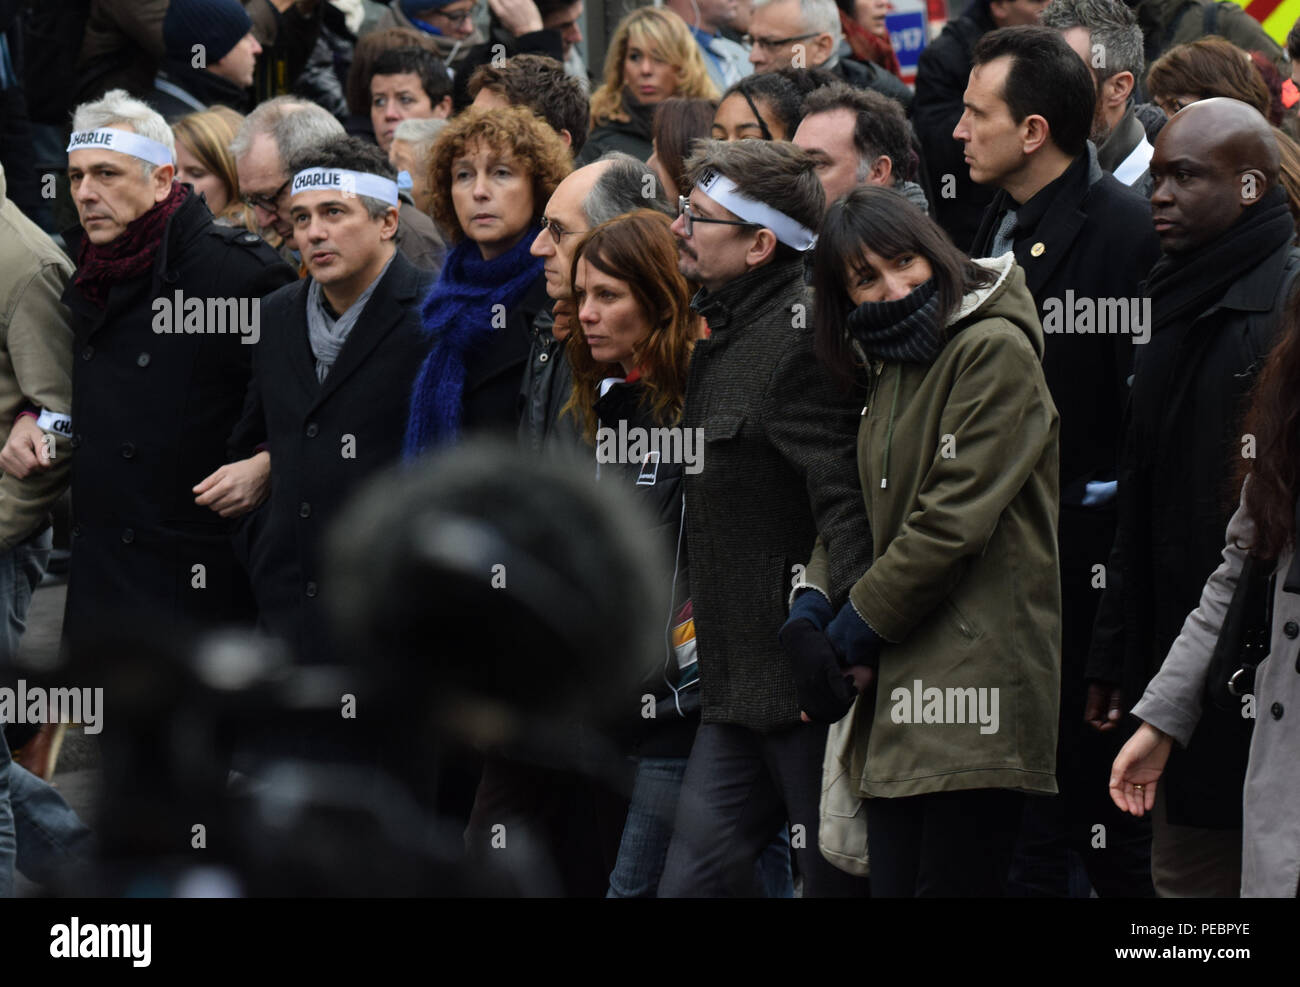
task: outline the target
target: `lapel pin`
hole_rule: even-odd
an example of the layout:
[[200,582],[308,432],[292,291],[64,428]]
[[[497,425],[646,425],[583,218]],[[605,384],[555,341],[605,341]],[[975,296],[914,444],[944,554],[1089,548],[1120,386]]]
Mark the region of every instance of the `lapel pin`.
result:
[[1033,257],[1040,257],[1046,250],[1044,243],[1040,241],[1035,243],[1031,248],[1030,252]]

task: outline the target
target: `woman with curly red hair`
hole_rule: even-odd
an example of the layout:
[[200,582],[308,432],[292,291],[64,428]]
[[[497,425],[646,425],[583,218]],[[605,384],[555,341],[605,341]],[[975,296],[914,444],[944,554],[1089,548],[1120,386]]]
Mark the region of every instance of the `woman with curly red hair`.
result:
[[459,438],[464,431],[516,429],[518,389],[527,357],[532,321],[547,301],[541,260],[530,255],[529,246],[541,229],[542,210],[558,184],[571,169],[569,150],[556,133],[527,108],[512,107],[488,110],[470,108],[444,128],[435,145],[429,175],[433,215],[455,244],[422,308],[423,327],[434,339],[412,390],[404,451],[407,458]]

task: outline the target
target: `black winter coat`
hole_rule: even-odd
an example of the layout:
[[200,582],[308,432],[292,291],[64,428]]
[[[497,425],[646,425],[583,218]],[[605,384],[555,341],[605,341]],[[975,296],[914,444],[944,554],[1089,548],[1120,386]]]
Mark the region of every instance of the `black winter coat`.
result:
[[[72,312],[75,343],[73,378],[72,553],[64,631],[73,641],[102,632],[138,630],[139,626],[215,624],[252,618],[248,585],[230,546],[231,523],[194,502],[192,487],[226,462],[226,445],[241,414],[254,347],[237,334],[155,333],[154,299],[239,298],[256,300],[295,277],[261,238],[244,230],[216,225],[202,200],[192,194],[169,219],[150,274],[111,286],[106,309],[97,309],[71,281],[62,299]],[[65,236],[73,257],[78,254],[85,233],[78,228]]]
[[977,185],[971,181],[968,167],[965,163],[963,146],[952,134],[963,112],[963,96],[969,80],[975,46],[981,35],[995,28],[986,6],[973,2],[966,14],[947,23],[940,35],[921,52],[918,64],[914,99],[911,109],[912,123],[923,150],[923,163],[929,182],[927,192],[937,220],[960,248],[967,249],[973,241],[984,211],[996,191],[993,187]]
[[906,112],[911,107],[913,100],[913,93],[901,80],[890,72],[872,63],[864,62],[847,57],[841,56],[830,71],[848,84],[857,88],[873,90],[900,103]]
[[550,307],[542,307],[532,325],[530,347],[520,393],[519,439],[524,448],[536,453],[547,451],[571,451],[585,448],[575,418],[561,413],[572,392],[572,369],[566,354],[566,341],[556,340],[551,332],[554,318]]
[[[649,537],[658,540],[673,569],[664,576],[672,581],[671,613],[662,614],[662,623],[667,628],[690,596],[689,566],[682,523],[682,508],[687,464],[680,458],[660,456],[629,463],[602,462],[599,431],[596,453],[599,482],[621,485],[642,506],[646,520],[652,525]],[[665,634],[664,650],[656,667],[648,670],[642,687],[656,698],[654,718],[638,717],[637,752],[644,757],[688,757],[699,717],[699,684],[697,668],[679,669],[676,652]],[[626,435],[639,428],[647,432],[659,426],[642,400],[647,392],[643,382],[616,383],[594,403],[600,428],[612,430],[610,438],[619,433],[621,422]],[[605,445],[606,450],[615,451],[617,444]]]
[[787,599],[820,534],[830,554],[830,593],[837,607],[872,561],[872,542],[863,506],[855,452],[861,395],[842,394],[813,354],[811,329],[805,327],[812,301],[803,282],[801,261],[795,260],[752,270],[716,293],[699,292],[692,304],[708,322],[712,336],[697,343],[691,360],[683,427],[704,430],[703,470],[686,478],[687,532],[705,722],[730,723],[765,732],[801,723],[794,679],[777,634],[787,615]]
[[304,662],[329,661],[329,615],[323,610],[321,595],[321,553],[327,528],[359,484],[400,458],[412,382],[431,344],[420,323],[419,302],[432,279],[398,252],[340,351],[324,383],[318,382],[308,336],[306,309],[310,278],[285,287],[263,300],[264,335],[256,350],[248,403],[231,451],[234,458],[245,458],[266,441],[272,464],[272,495],[247,523],[249,569],[261,625],[287,642]]
[[493,334],[488,345],[467,357],[461,430],[466,434],[484,430],[517,434],[520,422],[520,390],[532,340],[532,326],[539,313],[550,305],[544,274],[539,274],[536,281],[527,289],[521,299],[507,314],[505,327]]
[[[1282,321],[1282,312],[1300,266],[1300,249],[1288,243],[1230,286],[1221,298],[1188,324],[1170,326],[1155,334],[1138,356],[1131,398],[1125,416],[1125,438],[1119,470],[1118,529],[1110,559],[1087,671],[1090,678],[1121,685],[1125,709],[1137,701],[1199,601],[1204,583],[1221,561],[1223,534],[1239,493],[1231,485],[1243,451],[1241,423],[1253,377],[1264,364]],[[1171,823],[1230,828],[1240,826],[1240,785],[1246,760],[1241,729],[1249,730],[1250,721],[1207,705],[1192,745],[1174,752],[1165,781]],[[1187,792],[1195,791],[1190,807],[1184,800]],[[1190,780],[1178,762],[1192,770]]]

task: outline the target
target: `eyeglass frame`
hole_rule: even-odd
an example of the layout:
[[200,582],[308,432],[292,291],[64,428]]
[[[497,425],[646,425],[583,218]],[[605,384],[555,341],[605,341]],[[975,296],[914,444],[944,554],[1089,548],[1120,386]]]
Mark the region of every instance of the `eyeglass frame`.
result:
[[817,31],[781,39],[762,39],[756,38],[751,34],[746,34],[742,36],[741,40],[744,45],[751,48],[758,47],[770,52],[774,52],[787,45],[800,41],[811,39],[825,32]]
[[697,216],[690,211],[689,197],[678,194],[678,216],[684,218],[683,231],[687,239],[693,237],[693,224],[697,222],[721,225],[729,225],[743,227],[762,228],[762,224],[749,221],[719,219]]
[[472,7],[466,10],[450,15],[439,9],[430,10],[426,12],[426,16],[433,15],[439,16],[453,25],[459,25],[471,20],[482,11],[482,3],[476,2]]
[[269,213],[279,216],[280,212],[278,202],[293,180],[291,175],[270,197],[258,195],[241,195],[242,202],[251,208],[260,208]]
[[[550,218],[543,215],[541,220],[543,230],[547,232],[557,247],[560,246],[563,236],[570,235],[579,235],[588,231],[576,231],[564,230],[560,225]],[[558,228],[560,232],[556,232]]]

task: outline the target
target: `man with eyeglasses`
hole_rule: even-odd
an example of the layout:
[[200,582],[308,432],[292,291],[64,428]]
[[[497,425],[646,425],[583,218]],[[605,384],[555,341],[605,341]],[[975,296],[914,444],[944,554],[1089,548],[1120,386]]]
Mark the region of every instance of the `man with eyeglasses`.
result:
[[[277,245],[283,258],[302,274],[304,270],[289,213],[289,188],[292,177],[285,163],[310,147],[345,136],[343,125],[320,106],[292,97],[279,97],[262,104],[246,117],[230,148],[235,157],[242,198],[252,209],[265,237]],[[399,225],[396,240],[397,249],[419,269],[438,274],[446,251],[445,243],[432,220],[417,209],[405,191],[398,207]]]
[[566,76],[577,81],[584,96],[590,95],[591,85],[585,60],[578,46],[584,39],[581,26],[584,13],[583,0],[489,0],[493,17],[487,41],[473,48],[459,60],[456,66],[453,93],[457,111],[475,98],[468,92],[470,79],[481,65],[501,66],[503,60],[511,60],[520,54],[544,56],[560,63]]
[[749,33],[743,41],[751,47],[749,58],[757,74],[789,67],[826,69],[853,87],[874,90],[898,101],[906,110],[911,104],[911,91],[893,74],[871,63],[861,62],[852,58],[843,39],[838,7],[833,0],[755,0]]
[[529,251],[542,259],[547,291],[555,303],[552,311],[543,310],[534,321],[532,344],[521,390],[520,442],[531,451],[540,452],[556,448],[573,449],[581,443],[575,419],[558,414],[570,396],[573,377],[563,349],[576,315],[572,303],[571,269],[574,251],[583,234],[601,223],[639,208],[653,208],[668,213],[657,179],[650,167],[630,155],[614,152],[569,174],[556,188],[543,213],[544,226]]
[[482,9],[482,0],[391,0],[386,13],[378,20],[377,29],[381,30],[394,27],[412,28],[430,36],[436,44],[438,56],[450,67],[455,68],[470,51],[485,40],[475,22]]
[[704,437],[703,470],[686,478],[685,522],[700,670],[702,719],[689,757],[659,894],[663,897],[750,896],[754,865],[776,830],[789,823],[806,841],[791,840],[807,897],[864,894],[866,883],[833,867],[820,854],[817,843],[822,764],[828,726],[801,722],[800,708],[808,708],[778,634],[787,617],[786,597],[819,537],[828,551],[831,604],[838,607],[871,561],[871,538],[861,501],[855,451],[860,404],[831,380],[812,352],[812,300],[803,279],[803,254],[813,247],[824,210],[824,194],[812,156],[790,143],[765,141],[705,142],[686,163],[693,191],[681,199],[675,224],[681,274],[703,286],[691,305],[707,322],[711,334],[694,345],[682,426]]

